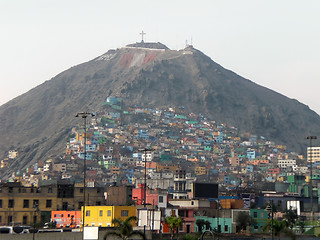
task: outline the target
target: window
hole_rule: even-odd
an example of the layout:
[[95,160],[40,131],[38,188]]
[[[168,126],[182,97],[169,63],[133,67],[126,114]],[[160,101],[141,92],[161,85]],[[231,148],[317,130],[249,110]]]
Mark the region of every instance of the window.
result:
[[8,202],[8,208],[14,208],[14,200],[13,199],[9,199]]
[[184,211],[182,210],[178,210],[178,216],[183,217],[184,217]]
[[90,216],[90,210],[87,210],[86,212],[86,216]]
[[[2,208],[2,199],[0,199],[0,208]],[[1,221],[0,220],[0,222],[1,222]]]
[[176,216],[175,210],[171,210],[171,216]]
[[108,210],[107,212],[107,216],[111,216],[111,210]]
[[52,200],[46,200],[46,208],[51,208],[52,206]]
[[128,217],[128,210],[121,210],[121,217]]
[[257,214],[258,216],[257,212],[254,212],[254,218],[257,218]]
[[39,200],[33,200],[33,208],[35,208],[39,207]]
[[31,194],[32,193],[34,192],[34,188],[32,187],[30,190]]
[[13,221],[13,216],[9,215],[11,216],[8,216],[8,225],[11,225]]
[[68,202],[63,202],[62,205],[62,209],[64,210],[68,210]]
[[83,202],[80,201],[78,204],[78,209],[81,209],[82,205],[83,207]]
[[13,187],[9,187],[8,189],[8,193],[13,193]]
[[228,225],[225,225],[224,228],[224,232],[228,232]]
[[23,208],[29,208],[29,200],[25,199],[24,198],[23,204]]
[[49,187],[48,189],[48,193],[53,193],[52,187]]
[[102,217],[103,215],[103,210],[100,210],[99,212],[99,216]]
[[80,189],[80,193],[83,193],[83,190],[85,189],[81,188]]
[[183,223],[180,227],[179,225],[179,231],[182,232],[183,232]]
[[97,201],[96,204],[96,206],[101,206],[101,202],[99,201]]
[[163,203],[163,196],[159,196],[159,203]]
[[23,222],[23,224],[27,224],[27,221],[28,217],[27,216],[23,216],[22,224]]
[[186,211],[186,213],[185,217],[189,217],[189,211]]

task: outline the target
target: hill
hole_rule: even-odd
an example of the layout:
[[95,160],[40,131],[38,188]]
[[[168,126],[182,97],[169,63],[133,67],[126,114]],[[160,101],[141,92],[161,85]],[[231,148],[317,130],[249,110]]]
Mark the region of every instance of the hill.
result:
[[161,43],[137,43],[115,50],[110,50],[106,53],[90,61],[80,64],[69,69],[0,107],[0,153],[2,158],[6,156],[9,150],[14,149],[19,152],[18,157],[10,162],[11,170],[23,169],[39,160],[60,154],[64,150],[66,140],[71,128],[78,123],[79,119],[74,118],[77,112],[88,111],[95,112],[101,107],[101,103],[109,96],[121,97],[127,105],[134,104],[152,107],[163,106],[184,106],[186,111],[201,113],[211,119],[236,126],[243,131],[247,131],[264,136],[280,144],[287,145],[291,150],[302,153],[308,143],[304,138],[308,135],[319,135],[320,129],[320,117],[307,106],[293,99],[288,98],[276,92],[256,84],[219,65],[207,56],[191,46],[179,51],[171,50]]

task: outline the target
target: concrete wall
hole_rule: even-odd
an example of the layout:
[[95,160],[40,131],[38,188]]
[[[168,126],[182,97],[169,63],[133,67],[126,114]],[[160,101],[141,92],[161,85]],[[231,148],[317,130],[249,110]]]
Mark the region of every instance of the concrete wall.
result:
[[[82,240],[82,232],[61,232],[63,233],[57,232],[59,233],[36,233],[34,239],[37,240]],[[0,239],[11,240],[29,240],[33,237],[31,233],[27,234],[0,234]],[[106,231],[99,231],[99,240],[103,240]],[[152,239],[151,236],[151,232],[147,231],[146,234],[147,235],[147,239]],[[107,240],[119,240],[119,238],[117,238],[109,236]]]

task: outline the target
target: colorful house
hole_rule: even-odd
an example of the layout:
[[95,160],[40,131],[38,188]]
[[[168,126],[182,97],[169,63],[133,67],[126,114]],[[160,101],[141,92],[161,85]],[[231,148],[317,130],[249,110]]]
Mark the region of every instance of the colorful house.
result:
[[253,220],[254,220],[252,225],[251,226],[251,233],[263,233],[262,227],[266,224],[268,218],[268,214],[267,210],[263,209],[250,209],[250,215]]
[[[87,226],[93,226],[110,227],[114,227],[114,224],[112,222],[113,219],[118,219],[118,218],[124,221],[125,220],[129,217],[134,216],[136,216],[136,211],[135,206],[86,206],[85,209],[85,218],[84,218],[86,227]],[[81,219],[83,219],[82,213],[81,215]],[[81,214],[83,210],[82,208],[81,212]]]
[[51,214],[51,221],[56,223],[56,227],[61,228],[65,228],[67,227],[71,228],[75,228],[80,227],[81,221],[81,211],[52,211]]

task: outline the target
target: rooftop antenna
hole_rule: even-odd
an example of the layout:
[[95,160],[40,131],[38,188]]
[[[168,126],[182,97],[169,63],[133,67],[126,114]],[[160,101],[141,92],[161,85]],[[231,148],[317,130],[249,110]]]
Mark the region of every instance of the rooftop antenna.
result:
[[186,40],[186,47],[188,47],[188,40]]
[[143,43],[144,41],[144,35],[146,35],[146,33],[142,30],[143,31],[139,34],[143,37],[142,38],[141,42]]
[[191,35],[191,46],[193,46],[193,39]]

